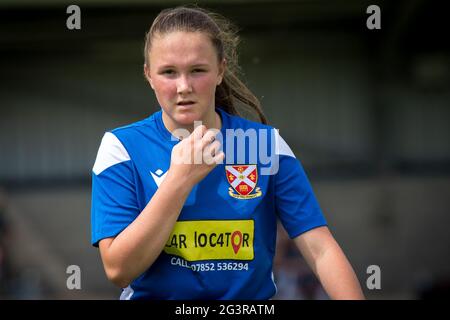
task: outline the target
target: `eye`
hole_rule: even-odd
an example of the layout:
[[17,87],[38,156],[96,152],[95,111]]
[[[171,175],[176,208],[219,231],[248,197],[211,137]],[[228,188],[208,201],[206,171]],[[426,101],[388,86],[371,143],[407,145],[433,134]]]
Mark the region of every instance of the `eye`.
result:
[[173,75],[175,74],[175,70],[171,69],[168,69],[161,71],[160,74],[167,75]]
[[206,72],[206,70],[201,68],[195,68],[194,70],[193,68],[193,73],[199,73]]

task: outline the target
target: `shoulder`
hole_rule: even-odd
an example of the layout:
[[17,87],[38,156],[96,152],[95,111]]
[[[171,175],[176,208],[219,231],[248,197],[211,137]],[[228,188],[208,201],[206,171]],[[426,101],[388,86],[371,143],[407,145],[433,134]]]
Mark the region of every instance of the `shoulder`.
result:
[[117,137],[116,135],[111,132],[106,132],[103,137],[100,144],[95,162],[92,171],[97,175],[99,175],[108,168],[120,163],[125,162],[131,160],[128,152],[121,141]]
[[[280,134],[278,129],[270,125],[264,124],[240,117],[241,116],[231,115],[222,111],[228,118],[230,130],[237,130],[241,129],[244,136],[250,132],[248,131],[254,130],[257,138],[266,137],[268,145],[272,145],[274,151],[276,155],[287,156],[295,158],[295,156],[288,144],[283,138]],[[262,132],[265,135],[261,135]]]
[[225,111],[221,110],[222,115],[226,116],[228,118],[230,129],[241,129],[245,130],[250,129],[256,129],[271,130],[275,129],[272,126],[264,124],[241,117],[236,115],[232,115],[225,112]]
[[153,115],[145,119],[107,131],[103,135],[93,168],[93,172],[98,175],[110,167],[120,163],[126,162],[131,160],[130,153],[130,145],[129,141],[132,141],[141,136],[141,130],[151,130],[154,125],[154,113]]
[[156,118],[158,111],[147,118],[122,126],[112,129],[106,132],[113,133],[119,140],[132,138],[139,134],[143,130],[152,130],[156,129]]

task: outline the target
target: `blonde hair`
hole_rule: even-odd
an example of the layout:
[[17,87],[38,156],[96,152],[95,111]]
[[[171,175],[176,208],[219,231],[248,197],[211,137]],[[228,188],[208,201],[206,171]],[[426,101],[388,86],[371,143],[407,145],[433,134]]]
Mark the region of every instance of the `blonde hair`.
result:
[[[218,61],[226,60],[227,66],[222,82],[216,89],[215,98],[216,106],[231,114],[240,116],[244,113],[248,112],[256,114],[262,123],[267,124],[267,120],[261,108],[261,105],[258,99],[239,78],[240,68],[238,64],[238,59],[237,48],[239,41],[236,28],[228,20],[217,14],[198,7],[192,7],[181,6],[174,8],[166,9],[160,12],[153,22],[145,38],[144,53],[145,63],[149,66],[149,52],[151,48],[152,40],[155,34],[163,35],[175,31],[198,32],[205,32],[210,38],[217,52],[218,57]],[[245,110],[237,107],[238,102]]]

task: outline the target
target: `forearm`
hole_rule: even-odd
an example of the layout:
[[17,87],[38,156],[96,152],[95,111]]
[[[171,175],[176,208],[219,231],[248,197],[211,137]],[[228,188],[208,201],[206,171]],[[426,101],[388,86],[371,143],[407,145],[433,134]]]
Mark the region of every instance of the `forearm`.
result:
[[178,178],[172,177],[169,171],[165,179],[147,205],[137,218],[112,241],[109,247],[105,252],[103,259],[107,273],[109,268],[111,275],[111,280],[122,287],[126,286],[134,279],[150,267],[162,251],[169,236],[172,231],[187,197],[191,189],[188,184]]
[[331,299],[359,300],[364,298],[359,282],[353,269],[342,250],[335,241],[334,244],[329,246],[315,261],[312,266],[323,287]]

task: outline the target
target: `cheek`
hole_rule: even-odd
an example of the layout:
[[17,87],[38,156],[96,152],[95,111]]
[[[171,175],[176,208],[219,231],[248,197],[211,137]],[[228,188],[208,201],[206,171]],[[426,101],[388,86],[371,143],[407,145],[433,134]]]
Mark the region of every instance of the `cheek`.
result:
[[153,83],[154,90],[156,95],[157,96],[164,99],[169,99],[175,96],[176,96],[177,91],[175,82],[167,79],[162,79],[154,78]]
[[199,77],[196,82],[196,91],[205,95],[214,95],[216,86],[216,82],[217,80],[213,77]]

